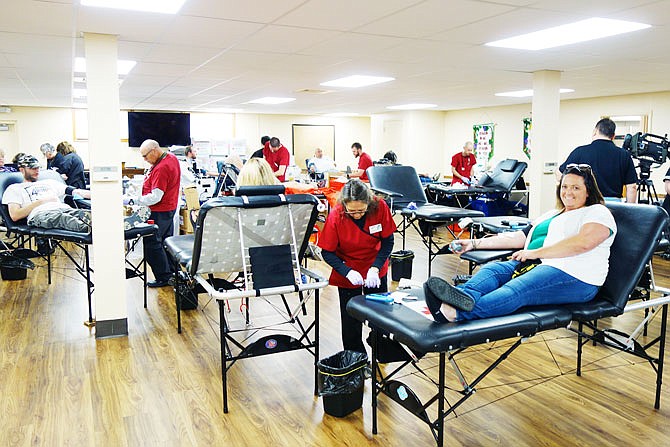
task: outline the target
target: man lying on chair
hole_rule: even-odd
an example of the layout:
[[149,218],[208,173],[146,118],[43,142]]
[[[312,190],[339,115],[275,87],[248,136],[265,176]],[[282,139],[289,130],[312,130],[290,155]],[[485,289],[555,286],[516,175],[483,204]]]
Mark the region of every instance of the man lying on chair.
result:
[[436,321],[441,322],[476,319],[510,314],[520,307],[531,305],[577,303],[590,301],[604,282],[608,272],[610,249],[617,231],[613,216],[604,205],[604,200],[589,165],[573,164],[567,167],[556,190],[557,208],[541,216],[527,230],[500,234],[489,238],[457,241],[462,245],[453,250],[458,254],[477,249],[520,249],[512,255],[512,260],[485,264],[468,282],[456,287],[437,277],[429,277],[424,286],[426,303]]
[[[63,229],[76,232],[88,233],[91,229],[91,219],[90,210],[72,208],[61,201],[65,195],[78,195],[84,198],[91,199],[90,191],[83,189],[78,189],[68,186],[64,183],[49,179],[38,182],[40,164],[37,158],[31,155],[22,155],[17,162],[18,167],[25,180],[21,183],[15,183],[8,186],[2,196],[2,204],[7,205],[9,214],[12,220],[16,222],[27,218],[28,225],[48,229]],[[125,226],[132,225],[141,218],[135,214],[126,218]]]

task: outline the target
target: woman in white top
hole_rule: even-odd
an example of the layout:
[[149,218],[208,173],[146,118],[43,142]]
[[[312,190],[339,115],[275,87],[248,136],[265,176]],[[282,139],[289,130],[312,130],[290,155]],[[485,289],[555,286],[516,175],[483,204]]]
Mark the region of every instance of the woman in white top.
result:
[[531,305],[577,303],[591,300],[605,280],[608,272],[610,249],[617,231],[613,216],[605,206],[590,166],[585,164],[572,164],[567,166],[556,191],[557,208],[541,216],[526,230],[475,240],[462,240],[458,254],[477,249],[520,249],[512,254],[512,260],[486,264],[466,283],[456,287],[437,277],[430,277],[423,286],[427,304],[436,321],[442,322],[475,319],[509,314],[521,307]]

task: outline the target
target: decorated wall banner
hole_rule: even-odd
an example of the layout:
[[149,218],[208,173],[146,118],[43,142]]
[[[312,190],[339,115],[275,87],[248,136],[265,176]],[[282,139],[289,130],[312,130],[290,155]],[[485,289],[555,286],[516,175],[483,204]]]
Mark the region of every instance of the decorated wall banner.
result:
[[493,122],[488,124],[478,124],[473,126],[475,154],[477,159],[478,164],[486,165],[489,159],[493,158],[494,152],[494,126]]
[[530,160],[531,157],[531,142],[532,118],[524,118],[523,121],[523,151]]

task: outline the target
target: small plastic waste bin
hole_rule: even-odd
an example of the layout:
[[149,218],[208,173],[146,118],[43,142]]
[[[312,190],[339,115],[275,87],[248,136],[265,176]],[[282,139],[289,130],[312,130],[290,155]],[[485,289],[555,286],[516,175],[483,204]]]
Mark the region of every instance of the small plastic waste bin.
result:
[[410,279],[412,275],[412,265],[414,257],[413,251],[409,250],[400,250],[392,253],[390,257],[390,261],[393,281],[400,281],[401,278],[405,278]]
[[324,412],[335,417],[343,417],[362,407],[363,395],[363,387],[365,379],[365,369],[368,360],[367,353],[345,350],[317,362],[318,374],[319,395],[323,397]]
[[35,266],[33,262],[20,256],[17,252],[16,254],[5,250],[5,252],[0,253],[0,277],[4,280],[22,280],[27,278],[27,268],[34,269]]

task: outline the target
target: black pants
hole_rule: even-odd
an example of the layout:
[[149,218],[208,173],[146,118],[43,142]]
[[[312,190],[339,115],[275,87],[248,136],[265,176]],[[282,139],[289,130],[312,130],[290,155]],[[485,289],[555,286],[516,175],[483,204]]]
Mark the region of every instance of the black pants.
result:
[[360,287],[353,289],[343,288],[339,287],[338,290],[340,303],[341,333],[343,349],[366,353],[362,338],[362,322],[357,320],[349,315],[346,310],[346,306],[349,300],[353,297],[364,294],[388,292],[387,281],[387,276],[380,277],[380,287],[372,289],[368,288],[363,288],[363,293]]
[[174,229],[173,219],[175,211],[156,212],[152,211],[150,217],[158,227],[158,231],[155,235],[144,238],[143,242],[145,259],[151,268],[155,278],[158,281],[167,281],[172,275],[172,268],[170,264],[166,253],[163,247],[163,241],[168,237],[173,235]]

